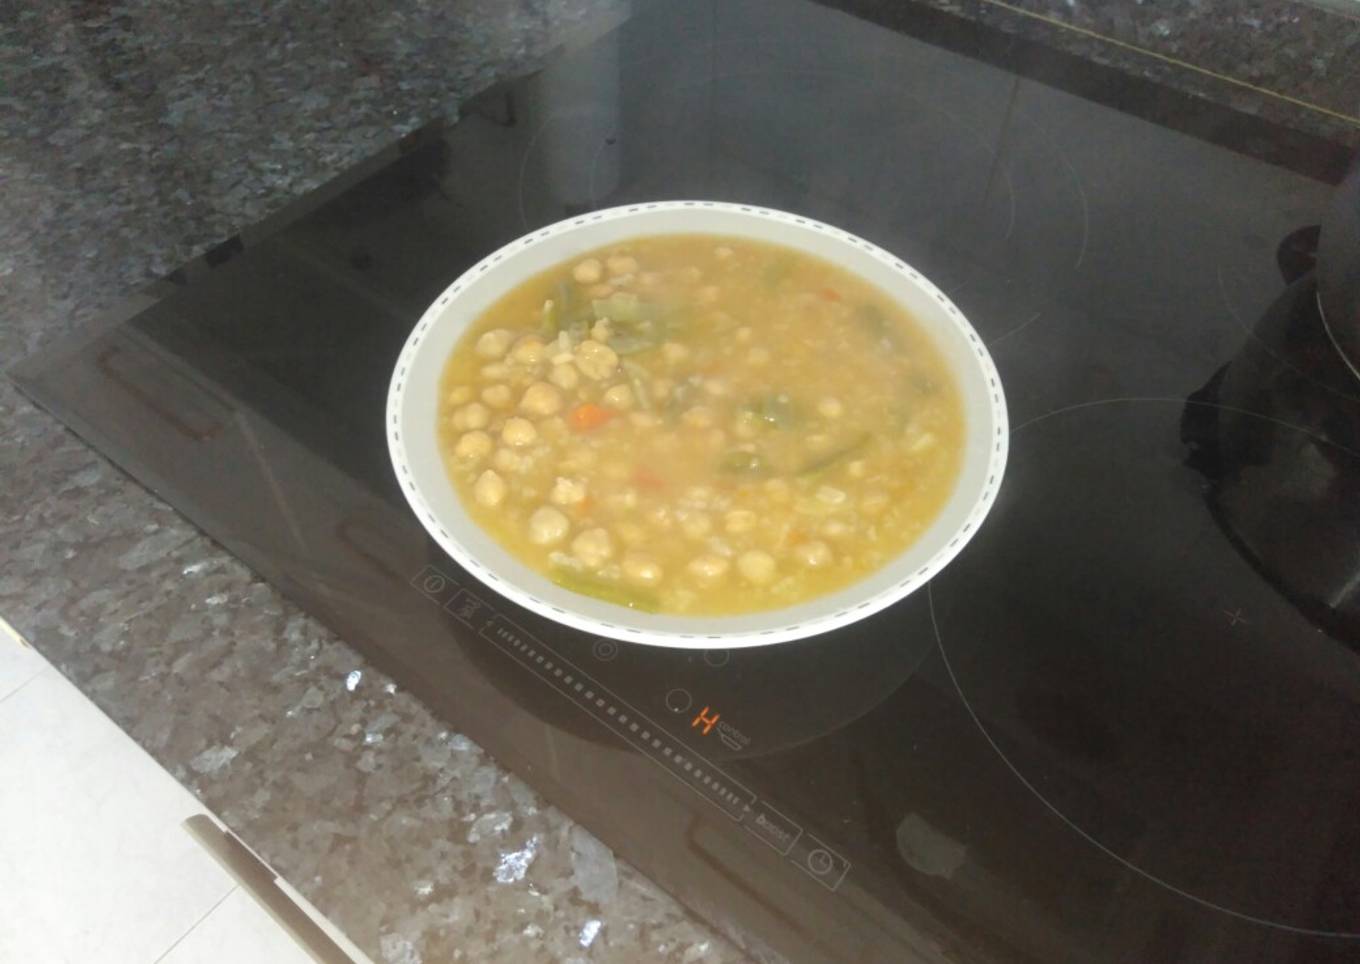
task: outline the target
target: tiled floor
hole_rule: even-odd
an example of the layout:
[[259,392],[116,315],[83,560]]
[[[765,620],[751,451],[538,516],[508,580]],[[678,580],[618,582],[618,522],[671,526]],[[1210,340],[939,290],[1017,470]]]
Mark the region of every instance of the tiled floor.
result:
[[[180,824],[186,817],[205,812],[198,801],[0,620],[0,896],[0,962],[135,964],[304,964],[312,959]],[[321,924],[342,944],[348,943],[324,920]]]

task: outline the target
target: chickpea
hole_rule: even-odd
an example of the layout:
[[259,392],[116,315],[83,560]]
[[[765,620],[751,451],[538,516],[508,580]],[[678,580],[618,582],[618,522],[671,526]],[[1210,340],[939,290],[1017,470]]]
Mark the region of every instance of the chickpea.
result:
[[575,265],[572,272],[574,280],[583,284],[593,284],[599,281],[603,275],[603,271],[600,261],[595,258],[588,258]]
[[773,580],[776,574],[776,566],[775,561],[771,555],[761,550],[748,550],[739,556],[737,562],[738,571],[748,581],[757,585],[767,584]]
[[865,494],[859,503],[859,508],[862,513],[869,516],[879,515],[886,510],[890,502],[889,497],[886,493],[879,491],[874,491]]
[[711,553],[706,553],[695,557],[686,565],[686,571],[696,581],[705,586],[712,586],[724,577],[730,569],[730,562],[724,557]]
[[753,511],[744,509],[734,509],[727,512],[724,517],[724,529],[730,534],[739,534],[749,532],[755,528],[757,521],[757,516]]
[[616,409],[625,410],[632,407],[634,400],[632,390],[628,384],[620,384],[611,387],[604,392],[603,399],[606,404]]
[[597,527],[583,531],[572,540],[571,547],[572,554],[589,568],[597,569],[613,556],[613,544],[611,536],[606,529]]
[[519,409],[527,414],[544,416],[554,414],[560,410],[563,404],[561,394],[557,388],[545,382],[534,382],[525,391],[519,403]]
[[603,343],[607,343],[612,332],[610,322],[608,318],[603,318],[596,321],[590,330],[590,337],[595,341]]
[[673,514],[667,505],[662,504],[654,507],[647,511],[645,517],[646,521],[657,530],[667,532],[672,529],[674,522]]
[[635,273],[638,268],[638,263],[635,258],[624,255],[612,255],[605,260],[609,272],[613,275],[627,275]]
[[604,380],[612,376],[618,368],[618,355],[607,346],[593,341],[586,341],[576,348],[576,363],[582,374],[596,381]]
[[745,439],[753,439],[760,433],[761,425],[759,418],[750,412],[740,412],[734,420],[733,431],[738,438]]
[[520,339],[509,355],[514,361],[527,366],[533,366],[542,362],[546,355],[546,346],[540,337],[529,335]]
[[735,330],[735,337],[739,343],[749,343],[753,335],[753,329],[749,326],[741,326]]
[[513,394],[509,386],[502,384],[488,386],[481,393],[481,399],[488,407],[502,409],[510,406],[513,401]]
[[908,450],[910,454],[919,454],[929,449],[934,446],[937,440],[934,434],[929,432],[925,432],[909,445]]
[[615,525],[615,531],[621,541],[629,547],[641,545],[646,539],[646,530],[640,525],[634,522],[621,522]]
[[624,558],[622,564],[622,573],[625,580],[633,585],[648,588],[657,586],[662,580],[664,574],[661,565],[650,555],[640,552],[629,552]]
[[568,533],[570,526],[568,519],[563,513],[553,507],[543,506],[534,511],[529,519],[529,540],[538,546],[545,546],[556,544],[562,541]]
[[549,501],[560,506],[572,505],[583,502],[587,495],[587,483],[585,479],[557,476],[549,496]]
[[454,455],[460,459],[479,460],[487,456],[494,446],[488,433],[478,430],[473,430],[460,437],[454,448]]
[[767,480],[763,486],[765,493],[772,501],[780,503],[787,503],[792,495],[789,483],[785,480],[776,478]]
[[462,385],[452,388],[447,397],[448,403],[452,405],[460,405],[465,403],[471,399],[473,390],[470,386]]
[[473,493],[476,500],[480,505],[491,507],[497,506],[504,500],[507,490],[507,485],[500,475],[492,469],[484,470],[474,484]]
[[853,533],[853,527],[844,521],[836,519],[832,519],[823,523],[819,531],[824,537],[835,540],[845,538]]
[[867,464],[864,460],[860,459],[851,461],[847,466],[847,472],[853,478],[860,479],[865,477],[867,473]]
[[677,342],[668,341],[663,344],[662,351],[664,360],[669,364],[674,365],[684,361],[690,356],[690,350],[684,345]]
[[567,437],[568,431],[566,423],[560,416],[551,416],[540,421],[537,426],[538,432],[543,438],[552,441],[559,442]]
[[605,283],[592,285],[587,291],[588,296],[593,299],[604,299],[608,298],[616,291],[612,285]]
[[686,510],[678,517],[681,530],[688,538],[698,541],[706,537],[712,531],[712,521],[706,513]]
[[518,473],[523,471],[527,461],[523,456],[507,448],[500,448],[494,454],[492,460],[493,466],[502,472],[511,473]]
[[501,431],[501,440],[503,444],[515,447],[523,447],[533,443],[538,438],[538,433],[533,423],[523,417],[512,417],[507,419]]
[[666,400],[670,395],[674,386],[672,379],[664,377],[659,377],[652,380],[651,385],[652,394],[657,400],[662,401]]
[[794,548],[793,553],[796,560],[807,568],[821,568],[830,564],[832,560],[832,552],[830,548],[825,542],[817,540],[802,543]]
[[817,405],[817,410],[820,415],[826,418],[840,418],[844,411],[844,407],[840,401],[833,397],[825,397],[820,399]]
[[494,329],[481,334],[474,349],[479,356],[491,359],[498,359],[503,357],[513,341],[513,333],[506,329]]
[[681,281],[687,284],[696,284],[702,279],[703,275],[702,270],[695,266],[687,266],[679,271],[678,275]]
[[512,373],[511,367],[503,362],[496,362],[485,366],[480,369],[480,374],[484,380],[495,382],[506,381]]
[[708,395],[716,397],[721,397],[729,394],[729,387],[726,381],[718,378],[707,378],[703,383],[703,389]]
[[565,391],[573,391],[579,383],[579,374],[574,365],[569,362],[555,364],[547,380]]
[[719,246],[714,249],[714,255],[720,260],[726,260],[731,258],[734,254],[734,250],[727,246]]
[[721,295],[721,289],[715,285],[709,285],[699,288],[696,292],[696,300],[701,304],[712,304],[716,302]]
[[683,413],[682,420],[688,427],[703,429],[709,428],[713,426],[715,419],[712,409],[702,406],[694,406]]
[[816,498],[825,505],[834,506],[844,505],[848,498],[847,492],[828,485],[824,485],[819,487],[816,493]]
[[770,354],[768,350],[762,347],[757,346],[752,348],[748,351],[746,359],[748,364],[755,366],[762,366],[766,364],[770,361]]
[[478,402],[472,402],[453,412],[452,421],[454,428],[462,430],[483,428],[488,424],[490,417],[489,412],[485,406]]
[[634,427],[641,429],[651,429],[657,427],[660,423],[660,419],[657,415],[646,412],[634,412],[629,415],[629,420]]

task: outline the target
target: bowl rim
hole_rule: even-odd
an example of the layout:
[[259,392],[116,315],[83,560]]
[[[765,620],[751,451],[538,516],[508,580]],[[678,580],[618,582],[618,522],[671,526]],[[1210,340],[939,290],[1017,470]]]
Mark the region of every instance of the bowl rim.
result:
[[[672,648],[703,649],[767,645],[815,636],[857,622],[908,596],[940,572],[970,540],[993,505],[1003,478],[1009,451],[1009,417],[1000,377],[982,339],[953,302],[921,273],[891,253],[847,231],[801,215],[755,205],[705,200],[670,200],[628,204],[573,216],[531,231],[499,247],[462,273],[427,307],[406,340],[394,366],[387,396],[385,423],[389,455],[402,492],[426,531],[453,560],[493,591],[550,620],[578,630],[623,641]],[[966,343],[986,385],[992,431],[982,484],[965,516],[949,537],[922,565],[869,596],[811,617],[758,629],[686,632],[621,625],[553,604],[492,570],[450,533],[429,505],[413,475],[401,427],[408,373],[425,340],[459,291],[494,265],[561,234],[587,228],[595,224],[658,211],[708,209],[772,220],[813,230],[859,249],[935,300]],[[775,623],[786,607],[742,616],[770,615]],[[721,621],[724,616],[694,616],[694,620]],[[886,562],[877,572],[895,565],[900,555]],[[671,233],[703,233],[701,228]],[[838,592],[854,588],[853,582]]]

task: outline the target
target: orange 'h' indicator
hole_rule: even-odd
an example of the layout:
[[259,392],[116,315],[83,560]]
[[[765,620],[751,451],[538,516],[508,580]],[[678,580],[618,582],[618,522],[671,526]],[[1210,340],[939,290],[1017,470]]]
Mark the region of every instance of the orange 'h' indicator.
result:
[[707,704],[691,722],[691,728],[698,728],[702,723],[702,731],[703,735],[707,735],[714,724],[716,724],[720,718],[720,713],[714,713],[711,717],[707,715],[709,711]]

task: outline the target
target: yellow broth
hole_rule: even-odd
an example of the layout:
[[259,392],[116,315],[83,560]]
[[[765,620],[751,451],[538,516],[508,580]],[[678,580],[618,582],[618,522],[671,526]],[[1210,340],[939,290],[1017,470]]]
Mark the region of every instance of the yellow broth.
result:
[[675,614],[737,614],[797,604],[845,586],[876,570],[908,547],[940,512],[960,472],[965,420],[955,380],[933,342],[905,310],[868,282],[824,260],[781,246],[724,236],[668,235],[634,238],[546,271],[510,291],[472,325],[451,354],[441,379],[438,430],[445,466],[471,516],[515,557],[569,589],[629,607]]

